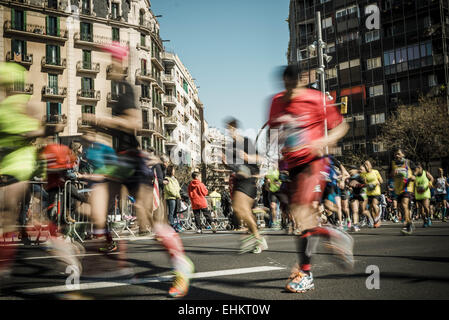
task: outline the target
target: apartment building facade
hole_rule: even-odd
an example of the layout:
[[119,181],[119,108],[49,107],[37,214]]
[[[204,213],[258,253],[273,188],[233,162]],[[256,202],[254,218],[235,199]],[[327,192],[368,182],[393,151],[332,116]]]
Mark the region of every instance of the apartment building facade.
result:
[[338,104],[343,97],[348,97],[347,110],[341,110],[351,128],[336,150],[338,156],[346,152],[361,152],[385,162],[389,159],[388,147],[376,143],[375,139],[380,131],[380,127],[399,104],[415,104],[421,95],[442,95],[447,97],[448,67],[449,0],[424,0],[420,1],[402,0],[291,0],[290,5],[289,23],[290,33],[289,49],[287,54],[289,63],[298,63],[305,69],[314,71],[317,67],[316,51],[310,49],[316,40],[315,12],[321,11],[323,41],[327,44],[325,53],[332,58],[326,65],[326,89]]
[[165,120],[165,145],[167,152],[174,161],[183,165],[187,165],[193,168],[198,166],[202,161],[204,123],[203,110],[203,105],[198,96],[198,90],[193,78],[188,70],[177,55],[173,52],[165,51],[162,56],[164,67],[164,71],[162,75],[162,80],[165,94],[163,100],[164,107],[167,108],[167,116]]
[[[144,150],[153,147],[158,154],[166,153],[164,120],[169,109],[163,104],[164,88],[162,81],[164,66],[162,61],[163,43],[159,34],[159,24],[151,9],[151,3],[147,0],[14,0],[0,2],[0,20],[4,22],[0,32],[0,60],[17,62],[27,69],[27,83],[23,85],[15,85],[0,94],[26,93],[31,95],[30,102],[39,105],[43,123],[57,123],[66,120],[67,125],[61,137],[71,137],[80,135],[84,125],[82,119],[83,113],[94,113],[101,116],[112,116],[112,105],[117,102],[118,88],[116,82],[111,79],[112,71],[110,54],[103,52],[102,46],[116,42],[129,47],[129,54],[120,73],[135,87],[135,103],[141,113],[141,124],[135,129]],[[112,145],[117,142],[109,140]]]

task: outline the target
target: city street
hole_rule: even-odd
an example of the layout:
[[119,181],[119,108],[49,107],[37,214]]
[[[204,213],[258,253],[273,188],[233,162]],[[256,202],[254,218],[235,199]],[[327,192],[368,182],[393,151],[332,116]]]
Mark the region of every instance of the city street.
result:
[[[343,271],[334,265],[329,254],[321,246],[313,259],[313,271],[316,289],[306,294],[292,294],[284,290],[285,282],[296,259],[294,237],[286,235],[283,231],[266,231],[269,249],[260,254],[237,255],[238,241],[242,234],[237,232],[225,232],[196,234],[189,232],[181,233],[186,250],[196,267],[196,273],[186,300],[229,300],[250,299],[273,300],[330,299],[449,299],[449,223],[435,222],[431,228],[423,229],[420,221],[413,236],[400,235],[401,224],[386,223],[379,229],[365,229],[354,235],[355,245],[354,255],[356,268],[351,272]],[[20,260],[16,261],[10,276],[2,280],[0,299],[34,299],[38,298],[79,299],[168,299],[167,294],[172,277],[167,254],[155,239],[130,239],[122,241],[121,250],[107,256],[94,252],[93,243],[86,243],[86,252],[83,256],[83,274],[80,280],[80,290],[71,290],[66,284],[65,266],[42,249],[20,246],[19,254]],[[365,284],[371,273],[367,273],[367,266],[378,266],[380,273],[380,288],[369,290]]]

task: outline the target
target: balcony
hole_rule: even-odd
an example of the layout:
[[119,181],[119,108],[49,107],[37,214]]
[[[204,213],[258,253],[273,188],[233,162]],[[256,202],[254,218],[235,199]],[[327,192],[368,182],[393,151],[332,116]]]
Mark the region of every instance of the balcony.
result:
[[43,5],[46,10],[65,11],[67,7],[67,4],[61,1],[51,0],[46,0]]
[[151,60],[154,65],[160,70],[162,71],[164,70],[164,66],[162,60],[160,56],[160,54],[156,54],[153,52],[152,51],[152,56]]
[[107,78],[105,79],[110,80],[111,78],[115,79],[120,78],[124,78],[128,76],[128,67],[122,68],[119,70],[114,70],[113,65],[111,64],[107,66],[106,74],[107,72]]
[[110,92],[107,95],[107,103],[108,105],[112,105],[118,102],[119,97],[118,94]]
[[65,87],[56,87],[44,86],[42,89],[42,96],[43,100],[62,100],[66,98],[67,96],[67,88]]
[[165,95],[163,99],[163,103],[168,107],[176,107],[177,103],[177,101],[175,97],[167,95]]
[[9,51],[6,55],[6,61],[11,62],[15,62],[25,67],[25,68],[29,68],[33,63],[33,54],[28,55],[22,54],[14,54],[13,52]]
[[34,85],[32,84],[27,84],[17,83],[12,85],[7,88],[7,92],[9,95],[22,94],[28,94],[32,95],[34,91]]
[[155,128],[154,123],[151,123],[147,121],[143,121],[145,122],[142,122],[142,129],[138,130],[138,131],[137,135],[142,136],[151,136],[154,132],[155,134]]
[[164,120],[164,124],[166,128],[175,129],[177,127],[178,123],[178,118],[174,116],[163,119]]
[[116,13],[109,13],[108,16],[107,16],[109,20],[118,21],[123,21],[122,16],[121,16]]
[[158,90],[162,93],[166,92],[164,90],[164,89],[162,81],[160,78],[156,78],[155,84],[155,88]]
[[162,76],[162,80],[165,85],[168,86],[174,86],[176,85],[175,78],[173,75],[169,74],[163,74]]
[[56,72],[61,73],[67,68],[67,64],[66,59],[57,59],[53,60],[47,57],[42,57],[41,62],[41,66],[43,70],[48,70]]
[[101,97],[100,92],[99,90],[89,89],[79,89],[77,92],[77,98],[79,102],[91,103],[95,103],[99,101]]
[[150,82],[156,82],[156,79],[147,71],[142,72],[141,69],[137,69],[135,73],[135,77],[137,81],[152,83]]
[[161,102],[154,101],[153,99],[153,110],[160,113],[161,115],[165,117],[166,116],[166,112],[164,108],[160,103]]
[[166,51],[165,50],[162,54],[162,58],[163,62],[169,65],[173,66],[175,63],[175,57],[174,53]]
[[164,135],[164,131],[163,127],[155,125],[154,126],[154,133],[162,138],[166,139],[165,138]]
[[149,105],[151,103],[151,99],[152,98],[148,97],[141,96],[139,99],[140,102],[145,105]]
[[138,24],[139,31],[143,31],[147,33],[151,33],[153,29],[153,24],[151,22],[147,21],[140,21],[139,26]]
[[179,141],[176,140],[176,138],[170,136],[170,135],[166,135],[164,136],[165,140],[165,146],[168,147],[173,147],[177,145],[178,145]]
[[49,114],[43,117],[43,123],[47,125],[52,125],[63,124],[67,122],[67,118],[66,115],[56,114]]
[[[109,45],[113,42],[112,38],[108,37],[100,36],[88,33],[78,33],[78,32],[74,34],[74,41],[76,46],[89,49],[98,50],[102,50],[102,49],[105,45]],[[120,41],[120,45],[124,46],[129,47],[129,41]]]
[[93,74],[98,74],[100,71],[100,63],[94,63],[82,61],[78,61],[76,65],[76,69],[78,73],[88,74],[95,75]]
[[136,49],[141,50],[143,50],[149,52],[151,51],[151,49],[145,45],[143,45],[139,43],[137,43],[136,48]]
[[4,21],[4,35],[7,37],[12,37],[16,39],[22,39],[31,41],[62,45],[66,42],[68,38],[68,34],[67,30],[60,30],[58,35],[57,32],[51,32],[47,34],[47,27],[40,25],[28,24],[20,26],[13,26],[10,20]]

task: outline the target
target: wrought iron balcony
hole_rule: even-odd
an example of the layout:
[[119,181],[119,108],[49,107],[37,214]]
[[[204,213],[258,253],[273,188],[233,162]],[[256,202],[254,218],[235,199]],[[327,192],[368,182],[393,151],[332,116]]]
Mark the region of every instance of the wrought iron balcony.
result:
[[19,83],[15,83],[7,88],[7,93],[11,95],[18,94],[28,94],[32,95],[34,91],[34,85],[32,84],[26,83],[28,84]]
[[81,73],[94,74],[98,74],[100,71],[100,63],[95,63],[83,61],[78,61],[76,65],[77,72]]
[[79,89],[77,92],[77,96],[78,100],[80,100],[92,102],[96,102],[100,100],[101,96],[101,95],[99,90],[89,89]]
[[65,58],[63,59],[52,59],[49,57],[42,57],[41,61],[41,65],[43,69],[47,69],[57,71],[63,71],[67,66],[67,62]]
[[45,100],[50,99],[54,99],[63,100],[67,95],[67,88],[65,87],[58,87],[44,86],[42,89],[42,96]]
[[68,31],[66,30],[59,30],[52,29],[48,29],[42,25],[29,24],[17,25],[13,25],[9,19],[4,22],[4,35],[10,37],[25,39],[27,40],[41,42],[65,43],[68,38]]

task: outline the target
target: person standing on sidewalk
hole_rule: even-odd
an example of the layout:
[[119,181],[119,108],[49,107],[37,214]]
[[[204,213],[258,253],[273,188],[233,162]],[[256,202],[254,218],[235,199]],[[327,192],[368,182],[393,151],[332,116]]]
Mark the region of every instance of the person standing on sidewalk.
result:
[[179,199],[181,199],[180,191],[181,189],[178,181],[175,176],[175,169],[173,165],[169,165],[166,170],[166,177],[167,183],[164,188],[164,197],[166,201],[168,210],[168,220],[170,224],[176,231],[180,232],[180,227],[178,222],[176,213],[177,201]]
[[188,188],[188,192],[194,214],[196,229],[197,227],[197,233],[202,233],[201,213],[205,216],[207,221],[211,225],[213,233],[216,233],[216,226],[212,219],[210,212],[208,209],[207,201],[205,197],[208,195],[208,191],[205,185],[201,181],[199,172],[193,172],[192,175],[192,180]]

